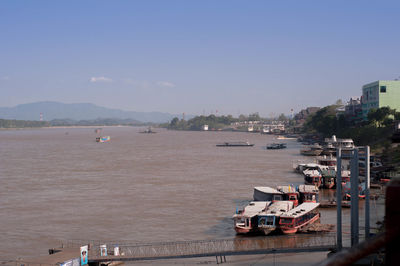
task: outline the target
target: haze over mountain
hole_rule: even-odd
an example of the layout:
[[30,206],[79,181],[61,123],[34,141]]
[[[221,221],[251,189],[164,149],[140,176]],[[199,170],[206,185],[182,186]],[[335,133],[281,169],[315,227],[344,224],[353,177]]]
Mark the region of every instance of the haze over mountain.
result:
[[143,122],[149,122],[160,123],[167,122],[179,115],[168,114],[170,113],[152,112],[143,112],[127,111],[116,109],[112,109],[99,106],[89,103],[82,103],[68,104],[57,102],[44,101],[46,102],[38,102],[18,105],[14,107],[0,107],[0,118],[3,119],[32,120],[40,120],[40,114],[43,113],[43,120],[49,121],[55,119],[89,120],[101,118],[131,119]]

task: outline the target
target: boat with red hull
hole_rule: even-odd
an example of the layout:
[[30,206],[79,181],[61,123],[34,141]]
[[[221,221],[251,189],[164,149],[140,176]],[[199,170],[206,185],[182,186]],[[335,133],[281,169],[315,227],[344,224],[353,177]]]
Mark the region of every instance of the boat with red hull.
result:
[[319,203],[310,202],[306,202],[293,209],[282,215],[281,215],[279,224],[281,229],[284,234],[294,234],[300,229],[319,220],[320,214],[317,209]]

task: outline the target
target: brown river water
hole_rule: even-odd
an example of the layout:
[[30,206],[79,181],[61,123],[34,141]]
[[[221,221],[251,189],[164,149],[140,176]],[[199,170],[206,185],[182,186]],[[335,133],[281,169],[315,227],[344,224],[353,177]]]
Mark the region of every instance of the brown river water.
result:
[[[303,177],[293,172],[293,163],[299,160],[309,159],[299,155],[300,144],[293,140],[285,140],[289,148],[282,150],[266,150],[265,145],[277,141],[274,136],[251,133],[227,132],[193,132],[156,129],[157,134],[138,134],[145,128],[131,127],[105,127],[101,134],[111,136],[111,142],[96,144],[94,128],[49,128],[0,131],[0,259],[10,259],[46,254],[48,249],[59,246],[61,242],[72,240],[130,241],[144,243],[170,241],[215,239],[236,237],[231,218],[236,208],[246,205],[252,198],[254,186],[271,186],[303,183]],[[371,203],[371,226],[383,215],[383,199]],[[217,143],[228,141],[248,141],[255,143],[255,147],[215,147]],[[323,209],[321,220],[326,223],[336,223],[336,211]],[[349,210],[344,210],[344,232],[349,231]],[[323,197],[333,196],[333,191],[324,191]]]

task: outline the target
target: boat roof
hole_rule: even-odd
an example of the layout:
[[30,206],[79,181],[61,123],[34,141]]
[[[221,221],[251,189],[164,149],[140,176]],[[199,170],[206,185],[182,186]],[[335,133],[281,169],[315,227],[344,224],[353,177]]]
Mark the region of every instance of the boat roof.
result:
[[298,190],[301,193],[318,193],[319,191],[318,187],[317,187],[313,185],[306,185],[302,184],[304,185],[299,185]]
[[261,212],[269,206],[271,202],[269,201],[252,201],[245,207],[243,213],[238,215],[236,214],[235,213],[234,217],[239,216],[253,217]]
[[297,193],[296,188],[294,186],[286,185],[284,186],[277,186],[277,190],[282,192],[285,193]]
[[276,189],[269,187],[254,187],[254,190],[257,190],[264,193],[273,194],[284,194],[280,191],[279,191]]
[[288,211],[293,208],[294,204],[292,201],[278,201],[271,204],[266,211],[259,213],[259,215],[267,215],[280,216]]
[[319,203],[309,202],[305,202],[307,203],[303,203],[295,208],[286,213],[281,216],[283,218],[296,218],[301,216],[305,213],[309,212],[313,210],[319,206]]

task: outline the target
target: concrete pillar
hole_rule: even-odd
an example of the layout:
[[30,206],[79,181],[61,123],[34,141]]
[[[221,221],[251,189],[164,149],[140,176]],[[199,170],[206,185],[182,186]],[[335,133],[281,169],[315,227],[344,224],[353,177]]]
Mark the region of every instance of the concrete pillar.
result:
[[358,203],[359,175],[359,166],[358,168],[359,163],[358,148],[355,148],[352,153],[351,160],[351,175],[350,179],[351,187],[351,246],[357,245],[359,242],[359,219],[358,215],[359,213]]
[[386,248],[385,246],[386,254],[386,265],[399,265],[399,259],[400,241],[398,241],[398,237],[400,233],[399,225],[400,217],[400,179],[395,179],[390,182],[387,187],[386,192],[385,214],[386,240]]
[[366,155],[365,162],[366,166],[365,167],[365,179],[366,177],[365,184],[365,238],[368,239],[370,235],[370,147],[366,145],[365,150],[365,157]]
[[341,252],[342,246],[342,170],[341,172],[342,165],[341,152],[341,148],[338,148],[336,152],[337,163],[336,180],[336,192],[337,212],[337,250]]

